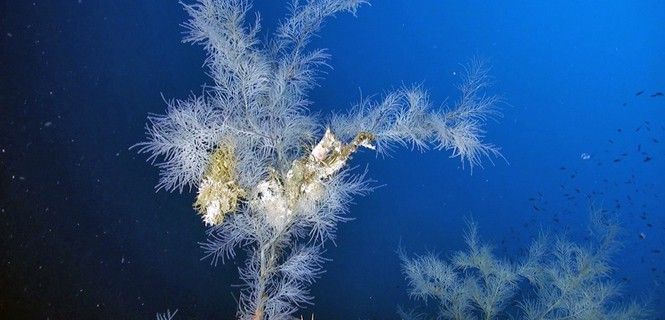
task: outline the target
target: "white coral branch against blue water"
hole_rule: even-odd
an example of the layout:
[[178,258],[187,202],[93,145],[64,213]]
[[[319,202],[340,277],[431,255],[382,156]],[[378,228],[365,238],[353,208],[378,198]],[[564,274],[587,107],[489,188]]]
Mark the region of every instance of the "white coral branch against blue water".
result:
[[166,115],[151,115],[146,130],[147,140],[136,145],[160,170],[158,189],[174,190],[197,189],[197,200],[195,206],[205,223],[214,225],[208,230],[208,239],[201,244],[212,264],[235,258],[238,249],[243,248],[247,260],[239,269],[243,286],[239,296],[238,317],[242,319],[286,319],[304,304],[313,302],[308,288],[323,271],[323,245],[334,238],[338,223],[348,220],[347,213],[354,196],[365,194],[370,188],[364,174],[354,174],[348,163],[352,154],[364,146],[382,153],[399,146],[444,149],[472,166],[479,165],[483,157],[499,155],[497,148],[483,141],[483,124],[494,112],[498,98],[484,93],[488,78],[486,65],[474,62],[466,67],[466,76],[460,85],[461,99],[453,107],[433,108],[425,91],[419,87],[406,87],[387,94],[379,103],[364,99],[348,115],[334,115],[325,122],[310,114],[312,103],[307,96],[328,64],[329,54],[323,49],[309,49],[308,45],[327,17],[344,12],[354,14],[366,0],[295,0],[290,3],[288,15],[277,27],[272,39],[260,42],[260,19],[257,13],[251,20],[247,17],[253,10],[249,0],[200,0],[183,6],[190,17],[183,25],[186,29],[185,42],[202,45],[207,54],[205,65],[213,83],[205,88],[203,94],[184,100],[169,101]]
[[198,185],[209,159],[209,153],[220,140],[224,131],[224,123],[218,110],[210,107],[202,97],[192,97],[187,100],[177,100],[168,102],[168,107],[166,115],[152,115],[148,117],[149,123],[146,127],[146,133],[148,141],[136,144],[140,153],[149,153],[150,155],[148,159],[154,163],[159,157],[163,159],[156,164],[160,169],[160,179],[156,189],[164,188],[169,191],[178,190],[182,191],[186,187],[190,188]]
[[354,107],[348,115],[334,115],[331,121],[331,128],[344,139],[350,139],[360,130],[365,130],[374,134],[379,152],[387,152],[395,146],[411,146],[422,150],[432,146],[438,149],[451,150],[453,157],[459,157],[463,164],[467,163],[472,167],[481,164],[482,159],[500,156],[499,149],[495,146],[483,141],[484,134],[483,125],[488,119],[498,115],[496,107],[500,100],[499,96],[485,94],[483,90],[488,86],[488,66],[480,60],[472,60],[465,68],[464,78],[458,87],[462,98],[453,106],[436,109],[432,108],[427,93],[420,87],[403,88],[389,93],[379,102],[366,100]]
[[[616,238],[618,231],[616,221],[592,217],[592,226],[599,231],[592,245],[581,245],[562,238],[553,242],[542,236],[533,242],[524,261],[520,263],[504,261],[495,256],[490,247],[479,240],[475,224],[470,223],[466,238],[467,250],[455,252],[449,262],[431,254],[409,258],[403,251],[399,252],[410,297],[427,301],[433,300],[438,306],[438,319],[501,319],[505,318],[534,319],[650,319],[650,312],[646,305],[635,302],[621,303],[617,283],[612,281],[609,260],[618,245]],[[507,307],[512,304],[520,307],[517,309]],[[519,289],[526,291],[518,294]]]
[[156,319],[159,320],[171,320],[174,318],[178,311],[178,309],[177,309],[173,312],[167,309],[168,310],[164,313],[160,314],[159,313],[156,315]]

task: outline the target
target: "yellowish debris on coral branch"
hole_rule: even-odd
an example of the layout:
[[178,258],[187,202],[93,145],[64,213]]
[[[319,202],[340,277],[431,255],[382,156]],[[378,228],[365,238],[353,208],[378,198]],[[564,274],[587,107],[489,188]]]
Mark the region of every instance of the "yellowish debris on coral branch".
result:
[[222,223],[226,215],[236,211],[240,198],[244,197],[246,193],[235,181],[235,158],[232,147],[227,145],[221,145],[212,155],[209,164],[199,188],[197,198],[194,206],[198,213],[202,215],[203,222],[209,226],[218,225]]
[[324,182],[343,168],[353,153],[361,146],[373,149],[372,143],[374,136],[364,132],[357,135],[351,143],[345,144],[334,136],[332,132],[328,129],[319,143],[315,146],[310,154],[300,159],[295,160],[286,175],[282,176],[277,171],[272,170],[268,178],[259,182],[250,195],[236,183],[235,170],[236,160],[231,146],[222,145],[215,150],[199,187],[197,198],[194,207],[201,216],[205,224],[210,226],[223,224],[225,216],[236,211],[240,200],[249,196],[249,202],[257,211],[265,214],[269,223],[276,229],[284,228],[290,217],[302,206],[314,205],[324,194]]

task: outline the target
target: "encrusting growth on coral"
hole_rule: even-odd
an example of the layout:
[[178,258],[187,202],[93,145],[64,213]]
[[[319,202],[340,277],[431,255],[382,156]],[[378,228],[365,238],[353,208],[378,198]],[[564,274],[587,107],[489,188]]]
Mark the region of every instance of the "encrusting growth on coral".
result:
[[227,214],[235,212],[241,198],[245,197],[246,191],[238,185],[236,175],[236,159],[233,153],[233,148],[226,144],[222,144],[210,155],[210,162],[198,189],[198,192],[194,207],[201,216],[206,226],[212,226],[222,224]]
[[315,206],[317,201],[323,196],[325,187],[324,182],[333,175],[339,172],[346,164],[352,154],[361,146],[373,149],[371,144],[372,134],[362,132],[351,143],[345,144],[336,138],[328,128],[322,139],[306,157],[294,160],[291,167],[283,178],[273,169],[268,179],[262,181],[257,185],[255,193],[249,201],[250,205],[254,207],[258,212],[266,212],[268,222],[276,229],[282,229],[289,221],[291,217],[297,210],[299,206]]
[[[257,185],[255,193],[249,200],[250,205],[254,205],[259,212],[265,212],[269,214],[268,221],[276,228],[281,228],[301,201],[315,202],[323,195],[324,181],[341,170],[358,147],[374,148],[371,143],[373,139],[372,134],[364,132],[358,134],[352,142],[346,145],[335,137],[331,131],[327,129],[321,141],[315,146],[310,154],[303,158],[294,160],[291,168],[284,177],[280,177],[278,172],[272,169],[268,178]],[[226,215],[235,212],[241,199],[247,197],[247,191],[237,184],[235,174],[236,159],[233,154],[233,150],[229,145],[222,144],[210,155],[210,162],[199,187],[194,207],[201,216],[206,225],[213,226],[222,224]]]

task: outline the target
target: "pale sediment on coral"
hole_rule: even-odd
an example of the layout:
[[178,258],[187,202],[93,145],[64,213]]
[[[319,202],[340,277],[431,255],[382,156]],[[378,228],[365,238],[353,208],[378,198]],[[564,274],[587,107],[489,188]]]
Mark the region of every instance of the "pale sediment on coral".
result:
[[371,148],[371,135],[361,134],[351,143],[346,145],[335,137],[335,136],[328,128],[321,140],[312,150],[310,154],[293,162],[291,168],[284,177],[279,177],[277,173],[273,171],[269,178],[260,182],[257,186],[249,203],[260,212],[266,213],[267,220],[274,228],[279,229],[283,228],[290,218],[300,206],[315,206],[317,201],[323,196],[324,190],[323,182],[341,170],[346,164],[352,154],[360,146]]

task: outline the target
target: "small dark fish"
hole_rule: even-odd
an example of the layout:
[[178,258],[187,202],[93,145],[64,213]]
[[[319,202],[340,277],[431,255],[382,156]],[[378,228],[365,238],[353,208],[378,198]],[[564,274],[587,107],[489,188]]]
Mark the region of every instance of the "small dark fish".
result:
[[622,160],[620,159],[616,158],[618,159],[614,159],[613,162],[616,162],[614,163],[619,162]]
[[608,142],[611,144],[615,143],[614,142],[612,139],[608,139]]
[[622,106],[625,106],[623,107],[627,106],[627,104],[625,101],[623,104],[622,102]]
[[661,250],[659,249],[654,249],[650,251],[653,253],[658,254],[662,253],[661,252]]
[[664,94],[661,92],[656,92],[653,94],[649,96],[652,97],[660,97],[665,96],[665,94]]
[[648,161],[652,160],[652,158],[648,156],[646,156],[643,160],[643,162],[650,162]]
[[561,170],[566,170],[566,167],[562,166],[558,169]]
[[655,138],[652,138],[652,141],[655,143],[659,143],[659,140]]
[[645,224],[648,226],[646,227],[650,227],[650,228],[654,226],[650,223]]
[[636,91],[635,96],[639,96],[643,94],[644,92],[644,90],[642,90],[637,92]]
[[635,131],[636,132],[640,131],[641,127],[642,126],[640,126],[636,128]]
[[618,127],[617,132],[622,132],[622,130],[623,129],[619,128]]
[[535,198],[531,197],[527,200],[531,201],[535,201]]
[[541,210],[538,206],[534,205],[533,204],[533,209],[537,211],[541,211]]
[[624,157],[628,155],[628,153],[622,153],[621,156],[625,156]]
[[639,235],[638,234],[640,240],[644,240],[646,237],[646,235],[642,232],[640,232]]

